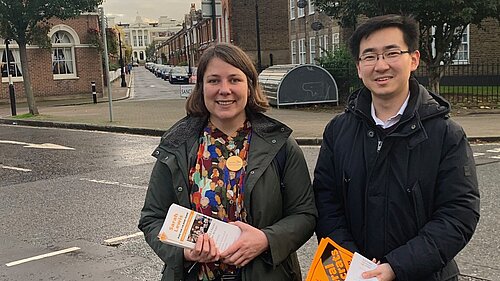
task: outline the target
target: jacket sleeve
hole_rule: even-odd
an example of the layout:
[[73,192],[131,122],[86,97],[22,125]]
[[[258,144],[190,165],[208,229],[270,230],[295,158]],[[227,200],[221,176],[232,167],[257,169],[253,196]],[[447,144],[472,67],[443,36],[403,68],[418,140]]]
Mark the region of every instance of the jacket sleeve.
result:
[[334,155],[334,145],[335,133],[340,133],[335,131],[335,125],[336,117],[326,127],[323,134],[323,139],[315,169],[314,174],[313,188],[319,217],[316,229],[316,233],[318,240],[325,237],[329,237],[337,243],[342,246],[353,252],[358,250],[351,234],[348,228],[344,202],[343,187],[338,184],[345,179],[337,179],[341,175],[336,175],[335,162],[338,156]]
[[161,242],[157,237],[165,219],[167,211],[170,205],[176,201],[176,196],[173,189],[172,182],[172,177],[169,168],[163,163],[158,160],[154,165],[145,199],[144,205],[142,209],[138,227],[144,234],[146,241],[162,261],[166,264],[168,269],[176,271],[179,275],[184,271],[182,270],[184,257],[182,248],[168,245]]
[[427,277],[433,273],[439,271],[459,253],[471,239],[479,219],[479,193],[473,153],[467,140],[462,128],[450,121],[442,149],[434,190],[433,212],[419,231],[417,236],[410,240],[404,245],[392,251],[385,257],[395,272],[399,280],[410,280]]
[[276,266],[280,264],[292,253],[301,247],[313,234],[316,222],[317,214],[314,202],[314,198],[311,186],[311,182],[306,162],[302,151],[294,139],[289,138],[287,142],[287,157],[283,176],[283,180],[285,187],[283,191],[283,218],[271,225],[262,229],[268,239],[269,245],[269,251],[270,258],[265,258],[267,262]]

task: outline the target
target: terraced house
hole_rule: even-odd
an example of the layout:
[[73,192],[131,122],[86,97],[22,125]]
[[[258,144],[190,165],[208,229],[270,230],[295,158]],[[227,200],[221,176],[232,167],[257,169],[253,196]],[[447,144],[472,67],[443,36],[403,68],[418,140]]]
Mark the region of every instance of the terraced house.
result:
[[[54,18],[48,21],[53,25],[48,34],[51,44],[48,49],[33,45],[27,47],[28,67],[31,75],[33,92],[36,99],[61,95],[78,95],[91,93],[91,82],[96,81],[96,91],[102,93],[103,85],[103,72],[99,33],[100,27],[97,13],[87,13],[70,20],[62,20]],[[23,77],[18,46],[15,41],[10,42],[8,54],[6,49],[5,40],[0,38],[1,70],[2,76],[0,94],[0,99],[9,99],[8,85],[9,81],[7,74],[7,55],[10,62],[10,71],[17,98],[21,99],[25,98],[24,92]]]

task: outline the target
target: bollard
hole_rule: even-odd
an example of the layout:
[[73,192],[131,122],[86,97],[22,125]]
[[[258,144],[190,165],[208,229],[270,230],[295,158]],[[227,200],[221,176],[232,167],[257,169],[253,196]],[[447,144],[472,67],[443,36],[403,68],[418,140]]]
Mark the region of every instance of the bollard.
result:
[[91,84],[92,89],[93,101],[94,104],[97,104],[97,98],[96,89],[96,85],[94,81],[92,81]]

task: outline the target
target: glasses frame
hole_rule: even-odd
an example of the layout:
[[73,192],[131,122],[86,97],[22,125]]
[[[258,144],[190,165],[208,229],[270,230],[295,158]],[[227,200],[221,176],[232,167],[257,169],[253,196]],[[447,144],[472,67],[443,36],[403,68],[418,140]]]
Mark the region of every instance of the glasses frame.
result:
[[[413,52],[409,50],[397,50],[391,49],[393,50],[387,50],[383,52],[379,53],[371,52],[366,53],[358,57],[358,62],[363,65],[366,66],[371,66],[375,65],[378,61],[380,56],[382,56],[383,60],[387,63],[392,63],[397,61],[403,54],[407,53],[409,54]],[[364,60],[370,55],[374,55],[376,56],[376,60]],[[391,53],[394,53],[398,56],[394,57],[389,56],[389,60],[387,60],[387,56]]]

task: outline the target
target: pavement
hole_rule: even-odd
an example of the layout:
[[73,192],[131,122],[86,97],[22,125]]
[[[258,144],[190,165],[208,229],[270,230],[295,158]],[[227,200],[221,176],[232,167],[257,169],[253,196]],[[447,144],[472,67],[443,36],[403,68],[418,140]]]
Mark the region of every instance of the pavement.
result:
[[[40,114],[35,117],[25,117],[29,110],[25,100],[20,99],[16,102],[17,116],[13,117],[9,100],[0,100],[0,123],[32,126],[51,127],[105,131],[156,136],[161,136],[164,131],[185,115],[184,105],[186,100],[184,98],[155,100],[137,100],[133,98],[134,94],[134,75],[127,75],[128,87],[120,87],[120,78],[111,83],[112,102],[110,104],[106,88],[103,93],[98,93],[98,103],[94,104],[90,88],[88,95],[70,96],[64,95],[47,98],[36,98],[37,106]],[[343,106],[338,106],[307,105],[309,106],[300,106],[272,108],[267,112],[268,115],[285,123],[293,129],[293,135],[301,145],[316,145],[321,143],[324,127],[335,115],[343,112]],[[500,109],[476,109],[452,108],[452,118],[463,127],[470,141],[483,141],[487,142],[500,141]]]

